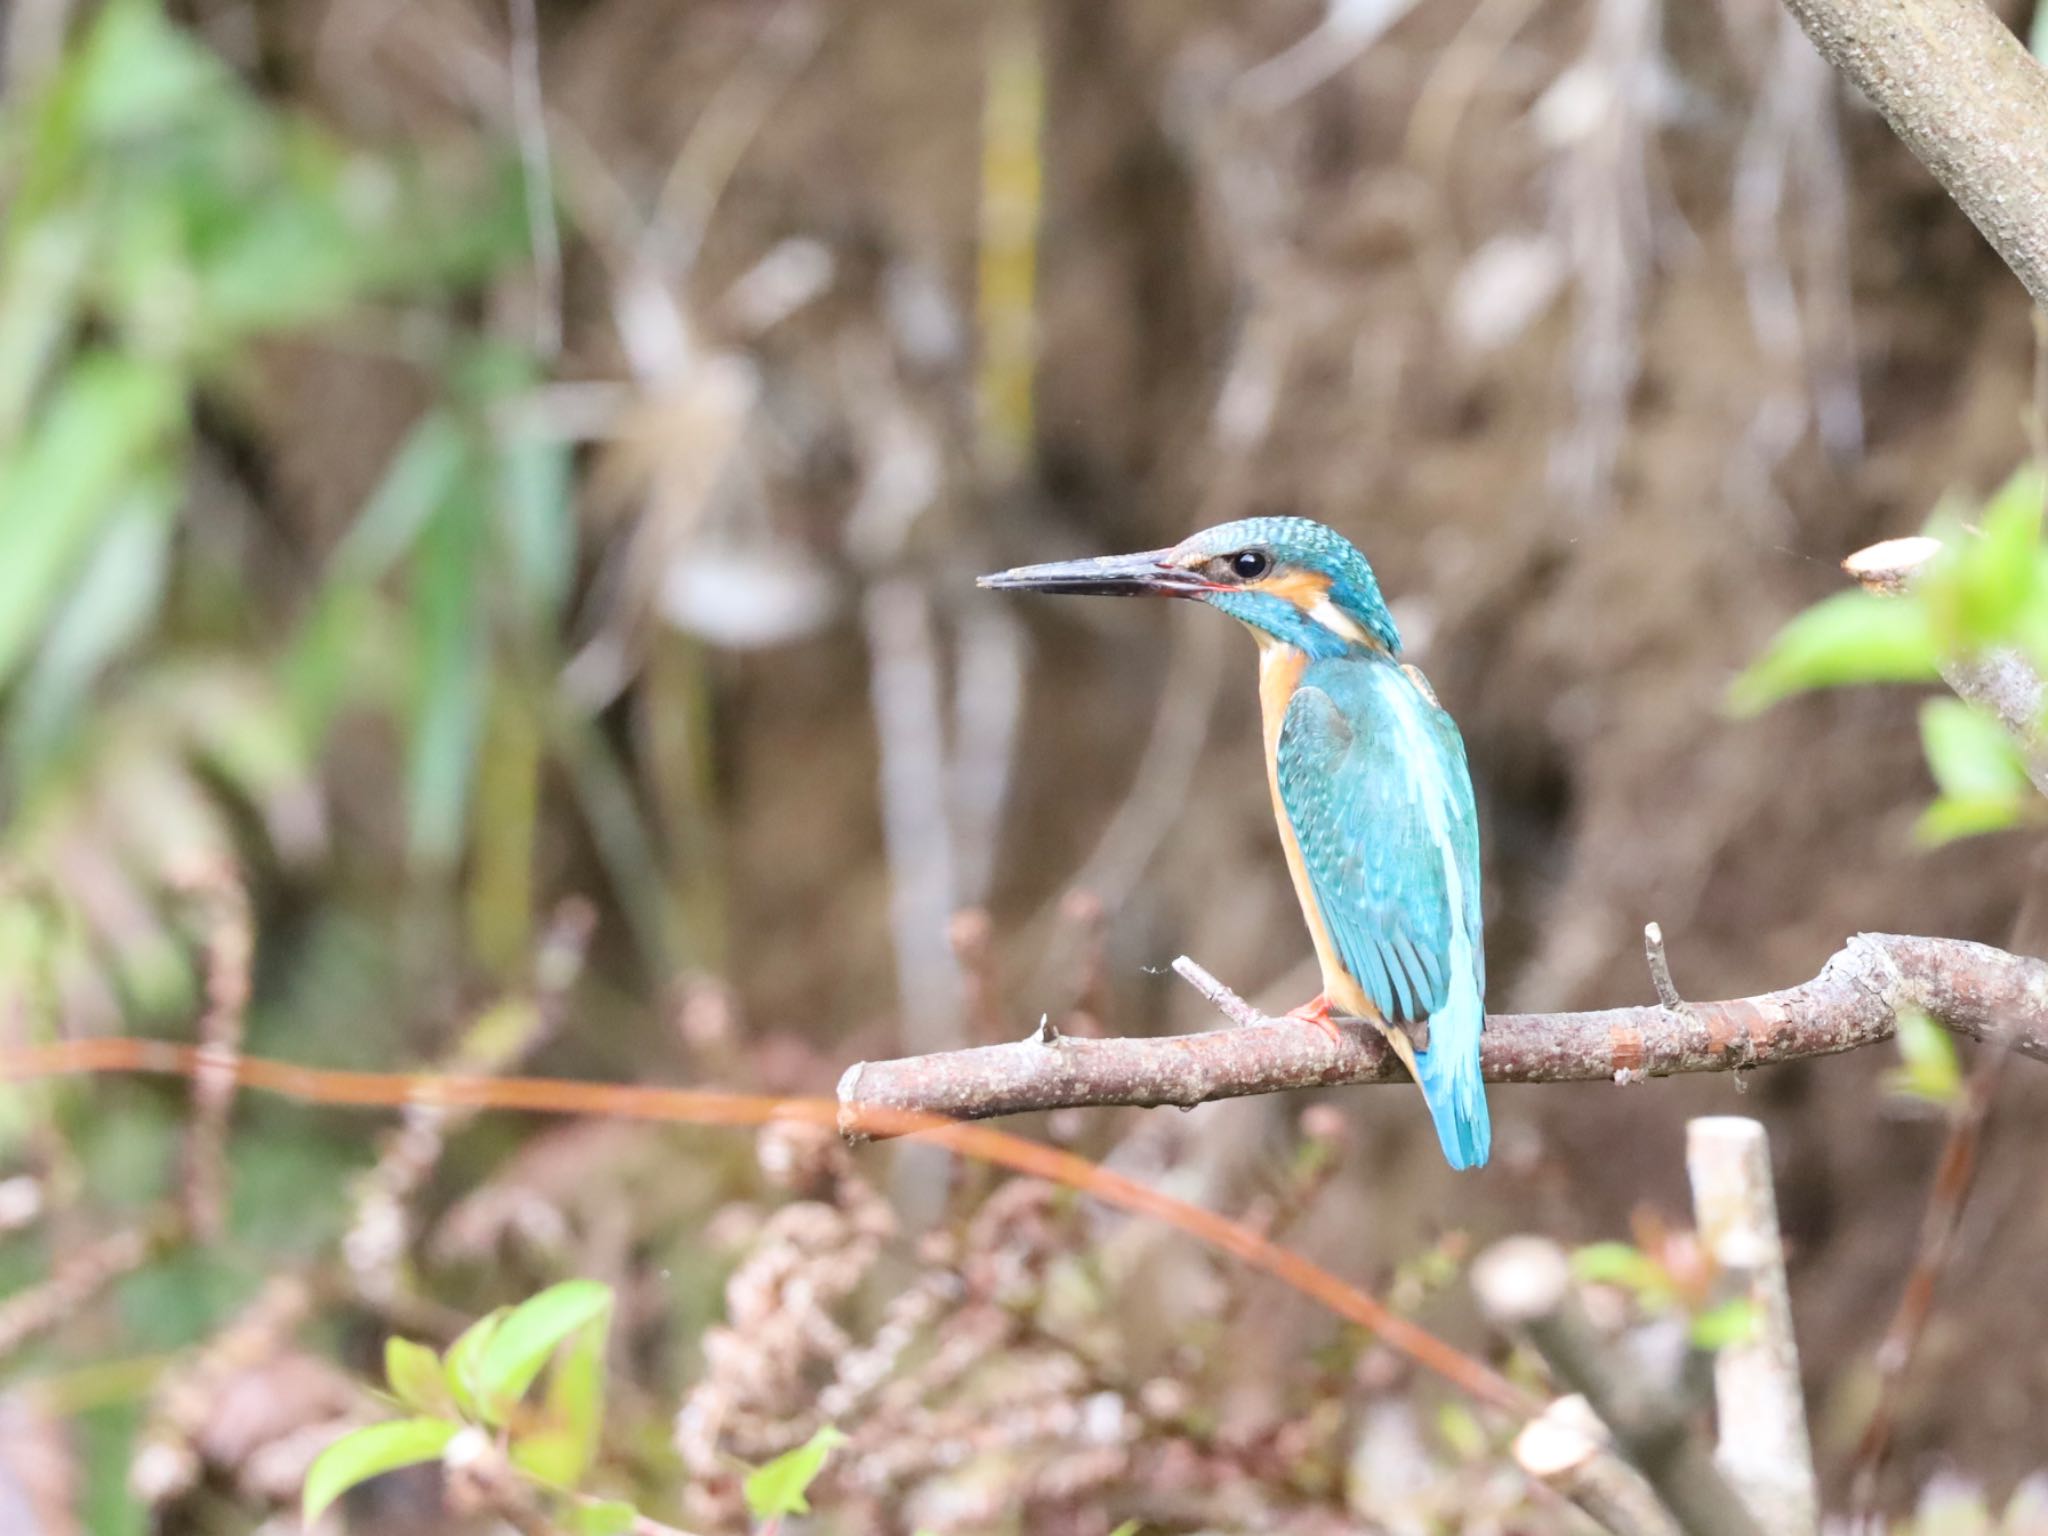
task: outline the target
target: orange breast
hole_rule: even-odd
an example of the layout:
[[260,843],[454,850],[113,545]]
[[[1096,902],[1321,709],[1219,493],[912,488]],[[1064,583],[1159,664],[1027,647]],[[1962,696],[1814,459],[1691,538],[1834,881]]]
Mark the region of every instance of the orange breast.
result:
[[1341,1011],[1356,1017],[1375,1018],[1378,1012],[1345,967],[1322,916],[1289,815],[1280,797],[1277,769],[1277,749],[1286,711],[1309,660],[1304,653],[1262,636],[1260,650],[1260,694],[1270,795],[1289,870],[1319,963],[1325,996]]

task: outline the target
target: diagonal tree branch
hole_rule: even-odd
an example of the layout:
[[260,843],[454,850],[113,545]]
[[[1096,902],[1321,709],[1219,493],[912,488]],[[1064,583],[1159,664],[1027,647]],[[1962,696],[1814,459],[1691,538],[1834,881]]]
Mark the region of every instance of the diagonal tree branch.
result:
[[[2001,1037],[2018,1054],[2048,1061],[2048,964],[1963,940],[1869,934],[1854,937],[1808,983],[1746,999],[1688,1003],[1684,1012],[1657,1005],[1573,1013],[1491,1016],[1481,1043],[1484,1076],[1495,1082],[1585,1081],[1747,1068],[1846,1051],[1890,1038],[1902,1010],[1919,1009],[1952,1031],[1974,1038]],[[889,1108],[973,1119],[1074,1106],[1178,1105],[1307,1087],[1401,1081],[1406,1074],[1369,1025],[1353,1022],[1335,1042],[1316,1029],[1259,1014],[1185,958],[1175,967],[1238,1022],[1237,1028],[1154,1038],[1076,1039],[1045,1026],[1021,1042],[853,1065],[838,1084],[841,1130],[861,1136],[864,1111]]]
[[1923,162],[2041,305],[2048,305],[2048,74],[1985,0],[1784,0],[1823,56],[1862,91],[1911,151]]

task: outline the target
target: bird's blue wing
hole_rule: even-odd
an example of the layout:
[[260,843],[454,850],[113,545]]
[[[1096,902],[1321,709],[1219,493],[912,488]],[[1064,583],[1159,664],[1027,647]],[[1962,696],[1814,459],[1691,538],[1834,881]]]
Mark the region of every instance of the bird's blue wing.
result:
[[1385,660],[1345,657],[1312,663],[1288,705],[1277,744],[1276,782],[1322,916],[1343,962],[1386,1019],[1418,1021],[1441,1011],[1460,980],[1484,995],[1477,820],[1463,745],[1455,725],[1404,669]]

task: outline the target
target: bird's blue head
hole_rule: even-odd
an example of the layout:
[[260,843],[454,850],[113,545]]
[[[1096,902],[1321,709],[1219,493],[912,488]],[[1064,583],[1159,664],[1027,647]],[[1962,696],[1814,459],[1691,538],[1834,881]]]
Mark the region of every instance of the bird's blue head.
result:
[[1400,638],[1368,561],[1350,542],[1320,522],[1292,517],[1260,517],[1224,523],[1193,535],[1174,547],[1145,553],[1023,567],[980,578],[982,587],[1084,595],[1164,595],[1202,600],[1276,641],[1318,658],[1364,649],[1399,655]]

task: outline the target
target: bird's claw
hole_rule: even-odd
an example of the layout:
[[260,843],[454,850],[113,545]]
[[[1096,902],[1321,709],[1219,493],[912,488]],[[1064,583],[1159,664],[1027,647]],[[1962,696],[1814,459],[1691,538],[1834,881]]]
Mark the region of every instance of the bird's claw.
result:
[[1322,1032],[1335,1045],[1342,1045],[1345,1038],[1341,1027],[1336,1021],[1328,996],[1319,996],[1310,1002],[1289,1011],[1284,1017],[1312,1025]]

